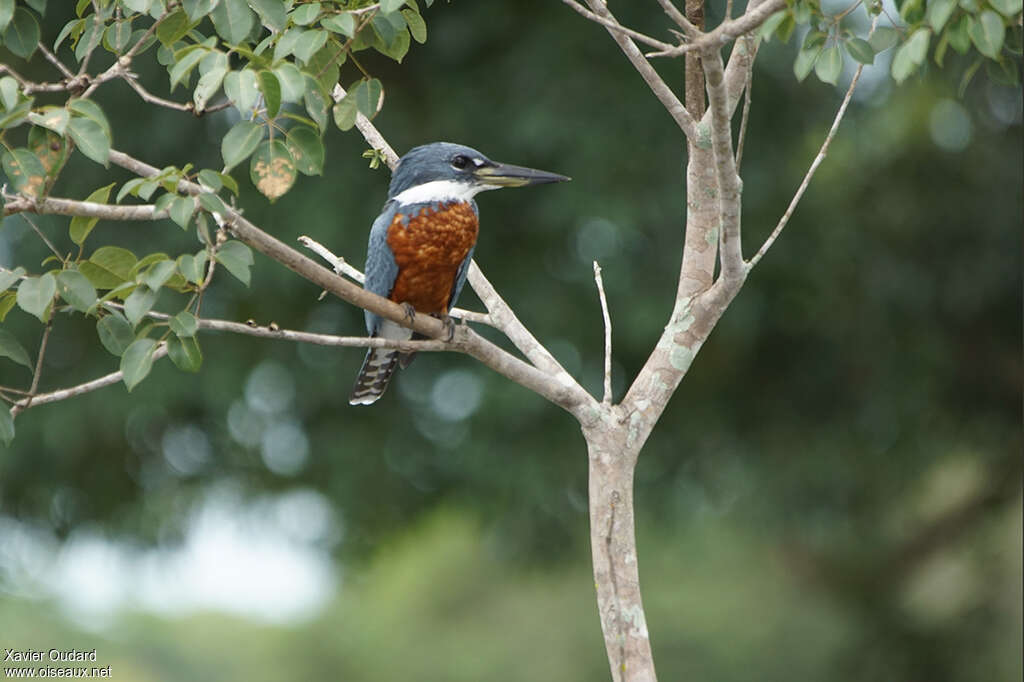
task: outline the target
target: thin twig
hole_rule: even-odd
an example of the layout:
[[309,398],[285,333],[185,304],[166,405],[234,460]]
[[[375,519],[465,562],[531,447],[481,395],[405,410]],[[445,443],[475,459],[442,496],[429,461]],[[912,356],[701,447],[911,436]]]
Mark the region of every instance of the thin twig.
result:
[[702,33],[701,28],[696,25],[692,22],[669,0],[658,0],[660,5],[666,13],[683,31],[688,37],[693,38],[699,37]]
[[[687,138],[694,141],[698,139],[696,123],[684,105],[661,77],[632,40],[627,36],[612,29],[608,29],[610,34],[632,65],[683,132]],[[594,13],[614,21],[614,17],[608,10],[603,0],[586,0]]]
[[[356,127],[371,146],[382,153],[389,168],[393,171],[399,162],[399,156],[367,117],[361,113],[357,113],[356,122]],[[345,97],[346,92],[340,84],[336,84],[332,92],[332,97],[336,103]]]
[[662,50],[672,49],[674,46],[624,26],[617,21],[594,13],[584,7],[574,0],[563,0],[564,3],[582,16],[611,30],[622,34],[647,45]]
[[611,405],[612,397],[611,362],[612,352],[611,321],[603,284],[602,271],[596,259],[593,263],[594,276],[599,295],[604,324],[604,340],[605,344],[604,363],[604,393],[602,402],[607,405]]
[[747,79],[745,87],[744,104],[741,116],[741,122],[738,137],[736,155],[736,167],[738,172],[741,166],[748,124],[749,114],[751,106],[752,69],[747,69]]
[[771,15],[785,7],[785,0],[766,0],[765,2],[749,9],[738,18],[724,21],[711,31],[685,44],[675,46],[669,50],[647,53],[646,57],[675,57],[693,50],[715,49],[724,45],[729,41],[757,28],[765,22]]
[[144,101],[148,103],[179,111],[189,112],[193,112],[194,108],[192,101],[184,104],[176,102],[154,95],[147,90],[134,78],[127,74],[123,79],[140,97]]
[[22,411],[30,407],[37,392],[41,375],[43,363],[47,348],[49,336],[52,326],[52,317],[45,325],[31,384],[27,397],[13,406],[10,410],[11,416],[15,417]]
[[[771,233],[755,254],[745,266],[748,271],[756,265],[774,243],[788,223],[797,205],[808,187],[811,180],[826,156],[830,145],[844,117],[864,67],[860,63],[853,77],[834,119],[829,131],[818,152],[786,210]],[[873,33],[878,21],[876,15],[871,31]]]
[[[123,377],[123,372],[119,370],[94,380],[71,387],[37,395],[18,402],[11,409],[13,415],[16,410],[22,410],[75,397],[120,382]],[[154,362],[167,354],[167,347],[165,343],[160,343],[153,353]]]
[[74,74],[58,57],[50,51],[42,41],[37,44],[37,49],[43,54],[45,58],[59,70],[64,77],[68,78],[74,78]]
[[60,261],[64,262],[64,257],[56,248],[53,244],[35,223],[35,222],[25,215],[20,216],[26,221],[42,240],[51,251]]

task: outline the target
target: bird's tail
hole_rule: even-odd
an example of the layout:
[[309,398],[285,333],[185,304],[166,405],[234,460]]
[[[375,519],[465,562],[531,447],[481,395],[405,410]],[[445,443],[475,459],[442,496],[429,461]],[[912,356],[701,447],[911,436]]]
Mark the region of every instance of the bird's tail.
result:
[[349,401],[350,405],[368,405],[374,403],[384,394],[401,355],[399,351],[388,349],[371,348],[369,349],[350,396]]

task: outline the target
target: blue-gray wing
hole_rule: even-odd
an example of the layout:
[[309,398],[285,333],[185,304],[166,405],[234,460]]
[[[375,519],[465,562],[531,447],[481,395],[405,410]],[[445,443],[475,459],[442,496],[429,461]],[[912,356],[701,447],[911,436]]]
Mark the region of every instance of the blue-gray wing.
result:
[[[472,260],[475,249],[475,243],[460,265],[457,271],[453,289],[448,305],[448,310],[454,307],[457,300],[466,282],[469,267]],[[479,220],[479,211],[475,201],[470,201],[471,207]]]
[[[389,296],[393,288],[398,272],[398,267],[391,249],[387,242],[387,233],[396,213],[396,203],[389,201],[373,224],[370,232],[366,262],[364,288],[378,295],[385,297]],[[367,330],[370,335],[375,335],[382,320],[379,316],[367,310],[365,316]]]

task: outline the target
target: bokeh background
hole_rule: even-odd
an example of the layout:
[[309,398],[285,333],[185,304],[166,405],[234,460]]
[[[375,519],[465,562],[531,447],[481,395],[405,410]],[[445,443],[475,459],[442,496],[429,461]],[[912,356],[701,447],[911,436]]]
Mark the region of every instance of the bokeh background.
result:
[[[956,91],[967,63],[953,56],[897,90],[886,76],[887,58],[869,71],[829,155],[783,237],[757,269],[708,341],[642,454],[635,481],[641,573],[656,664],[664,680],[1012,680],[1021,678],[1021,272],[1022,176],[1021,93],[978,74],[961,98]],[[363,353],[209,333],[201,375],[185,375],[164,360],[130,396],[121,385],[20,415],[16,442],[0,453],[0,647],[94,649],[118,680],[592,680],[608,678],[589,568],[584,442],[571,418],[532,394],[458,355],[422,355],[373,409],[350,408],[345,400]],[[614,386],[619,398],[656,340],[671,308],[683,238],[685,148],[680,134],[605,33],[557,2],[436,3],[425,11],[430,34],[401,64],[366,57],[388,92],[377,125],[398,151],[439,138],[474,145],[493,158],[572,175],[570,185],[484,194],[478,262],[523,320],[589,389],[601,384],[601,319],[590,262],[601,261],[614,325]],[[795,46],[771,43],[759,54],[743,168],[746,251],[752,253],[785,208],[831,122],[842,92],[811,79],[800,85],[791,74]],[[367,169],[359,134],[330,131],[325,176],[305,179],[273,206],[247,186],[240,197],[248,217],[286,242],[307,233],[361,266],[367,231],[386,194],[387,171]],[[251,288],[223,276],[207,295],[204,315],[331,333],[361,334],[362,311],[328,298],[272,261],[257,256]],[[199,118],[141,106],[126,86],[114,82],[96,93],[113,122],[115,147],[153,163],[218,167],[220,138],[233,121],[229,112]],[[117,367],[80,315],[54,327],[42,387],[71,386]],[[196,239],[170,224],[100,224],[93,234],[135,250],[194,251]],[[40,261],[45,248],[19,217],[0,228],[0,265]],[[54,192],[77,197],[126,174],[77,157]],[[652,2],[622,6],[619,17],[643,30],[663,31],[662,11]],[[3,324],[31,348],[38,342],[39,325],[16,309]],[[50,2],[43,34],[51,41],[73,8]],[[66,240],[66,220],[40,216],[38,223],[54,240]],[[3,362],[0,384],[27,382],[25,369]],[[665,62],[658,69],[682,92],[682,62]],[[166,76],[150,68],[142,77],[159,85]],[[460,304],[480,307],[469,291]]]

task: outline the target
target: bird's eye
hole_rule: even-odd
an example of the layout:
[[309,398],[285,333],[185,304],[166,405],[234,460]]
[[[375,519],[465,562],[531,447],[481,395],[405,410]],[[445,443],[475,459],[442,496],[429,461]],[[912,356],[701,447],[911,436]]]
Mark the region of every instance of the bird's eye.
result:
[[451,161],[451,166],[456,169],[461,170],[466,168],[470,164],[470,160],[466,156],[462,155],[456,155]]

